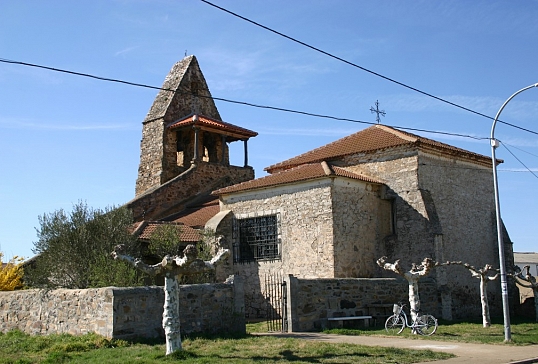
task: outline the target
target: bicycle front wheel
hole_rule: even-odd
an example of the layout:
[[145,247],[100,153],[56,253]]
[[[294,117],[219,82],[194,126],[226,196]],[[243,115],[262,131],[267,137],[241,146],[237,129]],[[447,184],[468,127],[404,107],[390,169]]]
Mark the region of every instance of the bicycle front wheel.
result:
[[385,324],[385,328],[388,333],[393,334],[399,334],[404,330],[405,326],[405,322],[402,316],[393,314],[386,320]]
[[435,333],[437,329],[438,325],[438,323],[435,317],[431,315],[421,315],[421,316],[417,318],[418,323],[417,328],[418,333],[422,335],[429,336]]

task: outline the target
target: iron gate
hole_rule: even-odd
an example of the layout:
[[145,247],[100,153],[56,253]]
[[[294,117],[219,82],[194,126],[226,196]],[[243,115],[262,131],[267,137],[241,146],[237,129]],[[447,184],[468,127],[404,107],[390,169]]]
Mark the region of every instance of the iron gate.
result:
[[277,331],[286,332],[288,327],[287,322],[287,291],[286,282],[283,280],[281,275],[277,273],[277,274],[265,274],[264,291],[264,296],[266,303],[267,321],[268,331],[273,332]]

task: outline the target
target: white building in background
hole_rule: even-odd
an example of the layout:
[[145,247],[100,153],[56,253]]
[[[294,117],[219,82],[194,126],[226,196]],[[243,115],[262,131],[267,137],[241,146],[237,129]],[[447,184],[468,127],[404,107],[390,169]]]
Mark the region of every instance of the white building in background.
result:
[[[532,276],[537,277],[538,275],[538,253],[534,252],[514,252],[514,261],[515,265],[519,266],[519,268],[523,269],[523,267],[529,265],[530,267],[529,271]],[[520,293],[520,302],[524,302],[528,298],[533,296],[533,291],[529,288],[525,288],[518,286]]]

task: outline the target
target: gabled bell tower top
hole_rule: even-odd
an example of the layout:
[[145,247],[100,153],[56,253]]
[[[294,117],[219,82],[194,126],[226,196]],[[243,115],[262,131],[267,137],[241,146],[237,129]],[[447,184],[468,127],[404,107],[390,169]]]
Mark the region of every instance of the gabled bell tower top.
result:
[[220,115],[215,105],[210,92],[195,56],[191,55],[176,63],[172,68],[166,78],[145,119],[144,123],[150,122],[156,119],[162,119],[167,122],[171,122],[193,113],[205,115],[214,119],[221,120]]
[[[199,162],[218,163],[222,165],[229,165],[229,151],[226,143],[241,139],[245,144],[245,167],[247,163],[246,141],[257,133],[223,122],[217,109],[195,56],[191,55],[176,63],[166,77],[162,86],[143,122],[139,169],[136,184],[136,197],[165,183],[190,168],[193,162]],[[203,122],[189,123],[188,120],[192,120],[194,115]]]

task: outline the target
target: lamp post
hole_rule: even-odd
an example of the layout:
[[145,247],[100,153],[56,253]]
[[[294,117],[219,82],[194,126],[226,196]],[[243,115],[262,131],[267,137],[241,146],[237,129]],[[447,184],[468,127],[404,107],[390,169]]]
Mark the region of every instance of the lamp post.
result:
[[494,137],[495,126],[502,111],[507,104],[518,94],[526,90],[534,87],[538,87],[538,83],[523,88],[516,92],[506,100],[499,110],[492,124],[490,140],[492,156],[492,163],[496,214],[497,236],[498,243],[501,282],[502,300],[503,305],[504,325],[505,341],[510,341],[511,339],[510,321],[508,301],[508,289],[505,263],[504,248],[502,232],[502,226],[500,209],[497,174],[497,166],[495,153],[496,149],[499,145],[499,142]]

